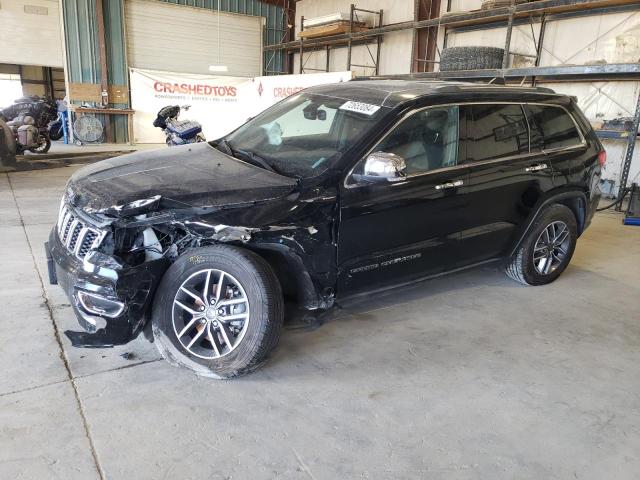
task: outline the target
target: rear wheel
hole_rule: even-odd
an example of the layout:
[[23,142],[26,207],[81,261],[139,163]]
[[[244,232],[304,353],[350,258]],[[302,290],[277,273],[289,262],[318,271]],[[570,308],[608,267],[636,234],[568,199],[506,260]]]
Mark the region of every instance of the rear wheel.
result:
[[270,266],[259,256],[249,251],[225,245],[217,245],[210,247],[195,249],[178,258],[165,274],[156,294],[153,308],[152,327],[156,346],[165,359],[172,364],[188,368],[199,375],[217,378],[229,378],[249,373],[263,364],[269,354],[277,344],[282,326],[284,306],[280,285]]
[[567,206],[556,204],[545,209],[537,218],[521,244],[509,261],[506,267],[507,275],[518,282],[528,285],[541,285],[550,283],[560,276],[570,262],[576,245],[577,235],[577,223],[573,213]]

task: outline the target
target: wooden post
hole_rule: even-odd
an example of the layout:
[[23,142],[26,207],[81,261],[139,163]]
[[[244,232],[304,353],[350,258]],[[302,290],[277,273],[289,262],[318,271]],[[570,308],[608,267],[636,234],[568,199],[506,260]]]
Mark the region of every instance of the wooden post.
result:
[[[99,55],[101,75],[101,98],[103,106],[108,106],[109,100],[105,94],[108,94],[108,76],[106,48],[106,40],[103,7],[103,0],[96,0],[96,12],[98,31],[99,51]],[[112,143],[114,140],[112,134],[110,117],[105,116],[105,129],[106,139],[108,143]]]

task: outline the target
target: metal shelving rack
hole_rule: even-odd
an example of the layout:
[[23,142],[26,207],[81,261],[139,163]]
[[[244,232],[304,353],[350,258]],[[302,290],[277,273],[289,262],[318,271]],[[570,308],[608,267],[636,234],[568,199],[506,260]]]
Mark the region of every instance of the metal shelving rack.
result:
[[[541,80],[552,81],[612,81],[627,80],[640,81],[640,63],[589,65],[540,66],[540,60],[547,22],[556,19],[640,9],[640,0],[543,0],[517,4],[513,0],[510,6],[459,13],[446,13],[433,18],[383,25],[381,11],[379,26],[362,32],[350,32],[325,38],[292,41],[264,47],[265,51],[278,50],[305,52],[319,47],[346,46],[351,50],[352,46],[374,40],[379,44],[374,76],[359,78],[398,79],[444,79],[474,81],[489,81],[495,78],[503,78],[505,82],[522,83],[529,81],[534,85]],[[502,69],[448,72],[418,72],[400,75],[378,75],[379,47],[385,34],[404,30],[445,29],[450,28],[469,27],[478,28],[487,27],[506,26],[505,51]],[[534,66],[526,68],[508,68],[512,30],[516,22],[540,22],[540,32],[536,41],[534,36],[536,51]],[[628,133],[628,145],[623,165],[619,193],[624,194],[640,121],[640,94],[634,116],[634,129]],[[414,61],[436,63],[435,58],[420,59],[420,52],[414,52]],[[355,66],[348,61],[348,69]]]
[[[300,56],[299,73],[305,73],[305,71],[315,71],[330,72],[330,53],[332,48],[341,48],[345,47],[348,49],[346,70],[351,70],[353,66],[372,69],[376,76],[379,72],[380,48],[384,34],[380,34],[359,39],[353,37],[357,32],[353,31],[354,23],[359,21],[358,12],[372,14],[378,18],[373,29],[378,29],[382,28],[383,22],[383,10],[375,11],[359,8],[355,4],[351,4],[348,33],[340,35],[335,35],[305,40],[301,37],[299,40],[279,45],[291,45],[287,47],[281,47],[286,51],[297,49]],[[308,57],[314,52],[325,49],[326,55],[326,65],[324,69],[305,67],[306,63],[304,56],[306,52],[310,53]],[[365,45],[367,49],[373,65],[352,64],[352,48],[357,45]],[[370,44],[376,44],[376,53],[374,57],[369,47]],[[300,20],[300,32],[304,31],[304,17],[302,16]],[[265,51],[268,51],[268,47],[265,47]],[[294,48],[293,44],[297,44]]]

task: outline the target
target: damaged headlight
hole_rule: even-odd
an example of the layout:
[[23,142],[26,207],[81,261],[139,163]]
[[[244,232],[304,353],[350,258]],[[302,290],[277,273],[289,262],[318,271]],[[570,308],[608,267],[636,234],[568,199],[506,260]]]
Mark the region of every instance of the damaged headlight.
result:
[[157,209],[161,198],[160,194],[149,198],[136,200],[123,205],[112,206],[102,210],[98,213],[102,213],[119,217],[124,217],[133,216],[153,211]]

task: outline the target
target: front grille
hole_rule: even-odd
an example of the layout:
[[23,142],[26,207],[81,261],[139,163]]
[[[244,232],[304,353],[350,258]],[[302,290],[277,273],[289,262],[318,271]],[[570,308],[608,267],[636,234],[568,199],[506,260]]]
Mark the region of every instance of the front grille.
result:
[[92,248],[96,248],[102,239],[101,231],[91,227],[86,224],[77,216],[72,211],[67,205],[63,205],[60,210],[57,228],[58,235],[61,242],[67,249],[71,253],[82,260]]

